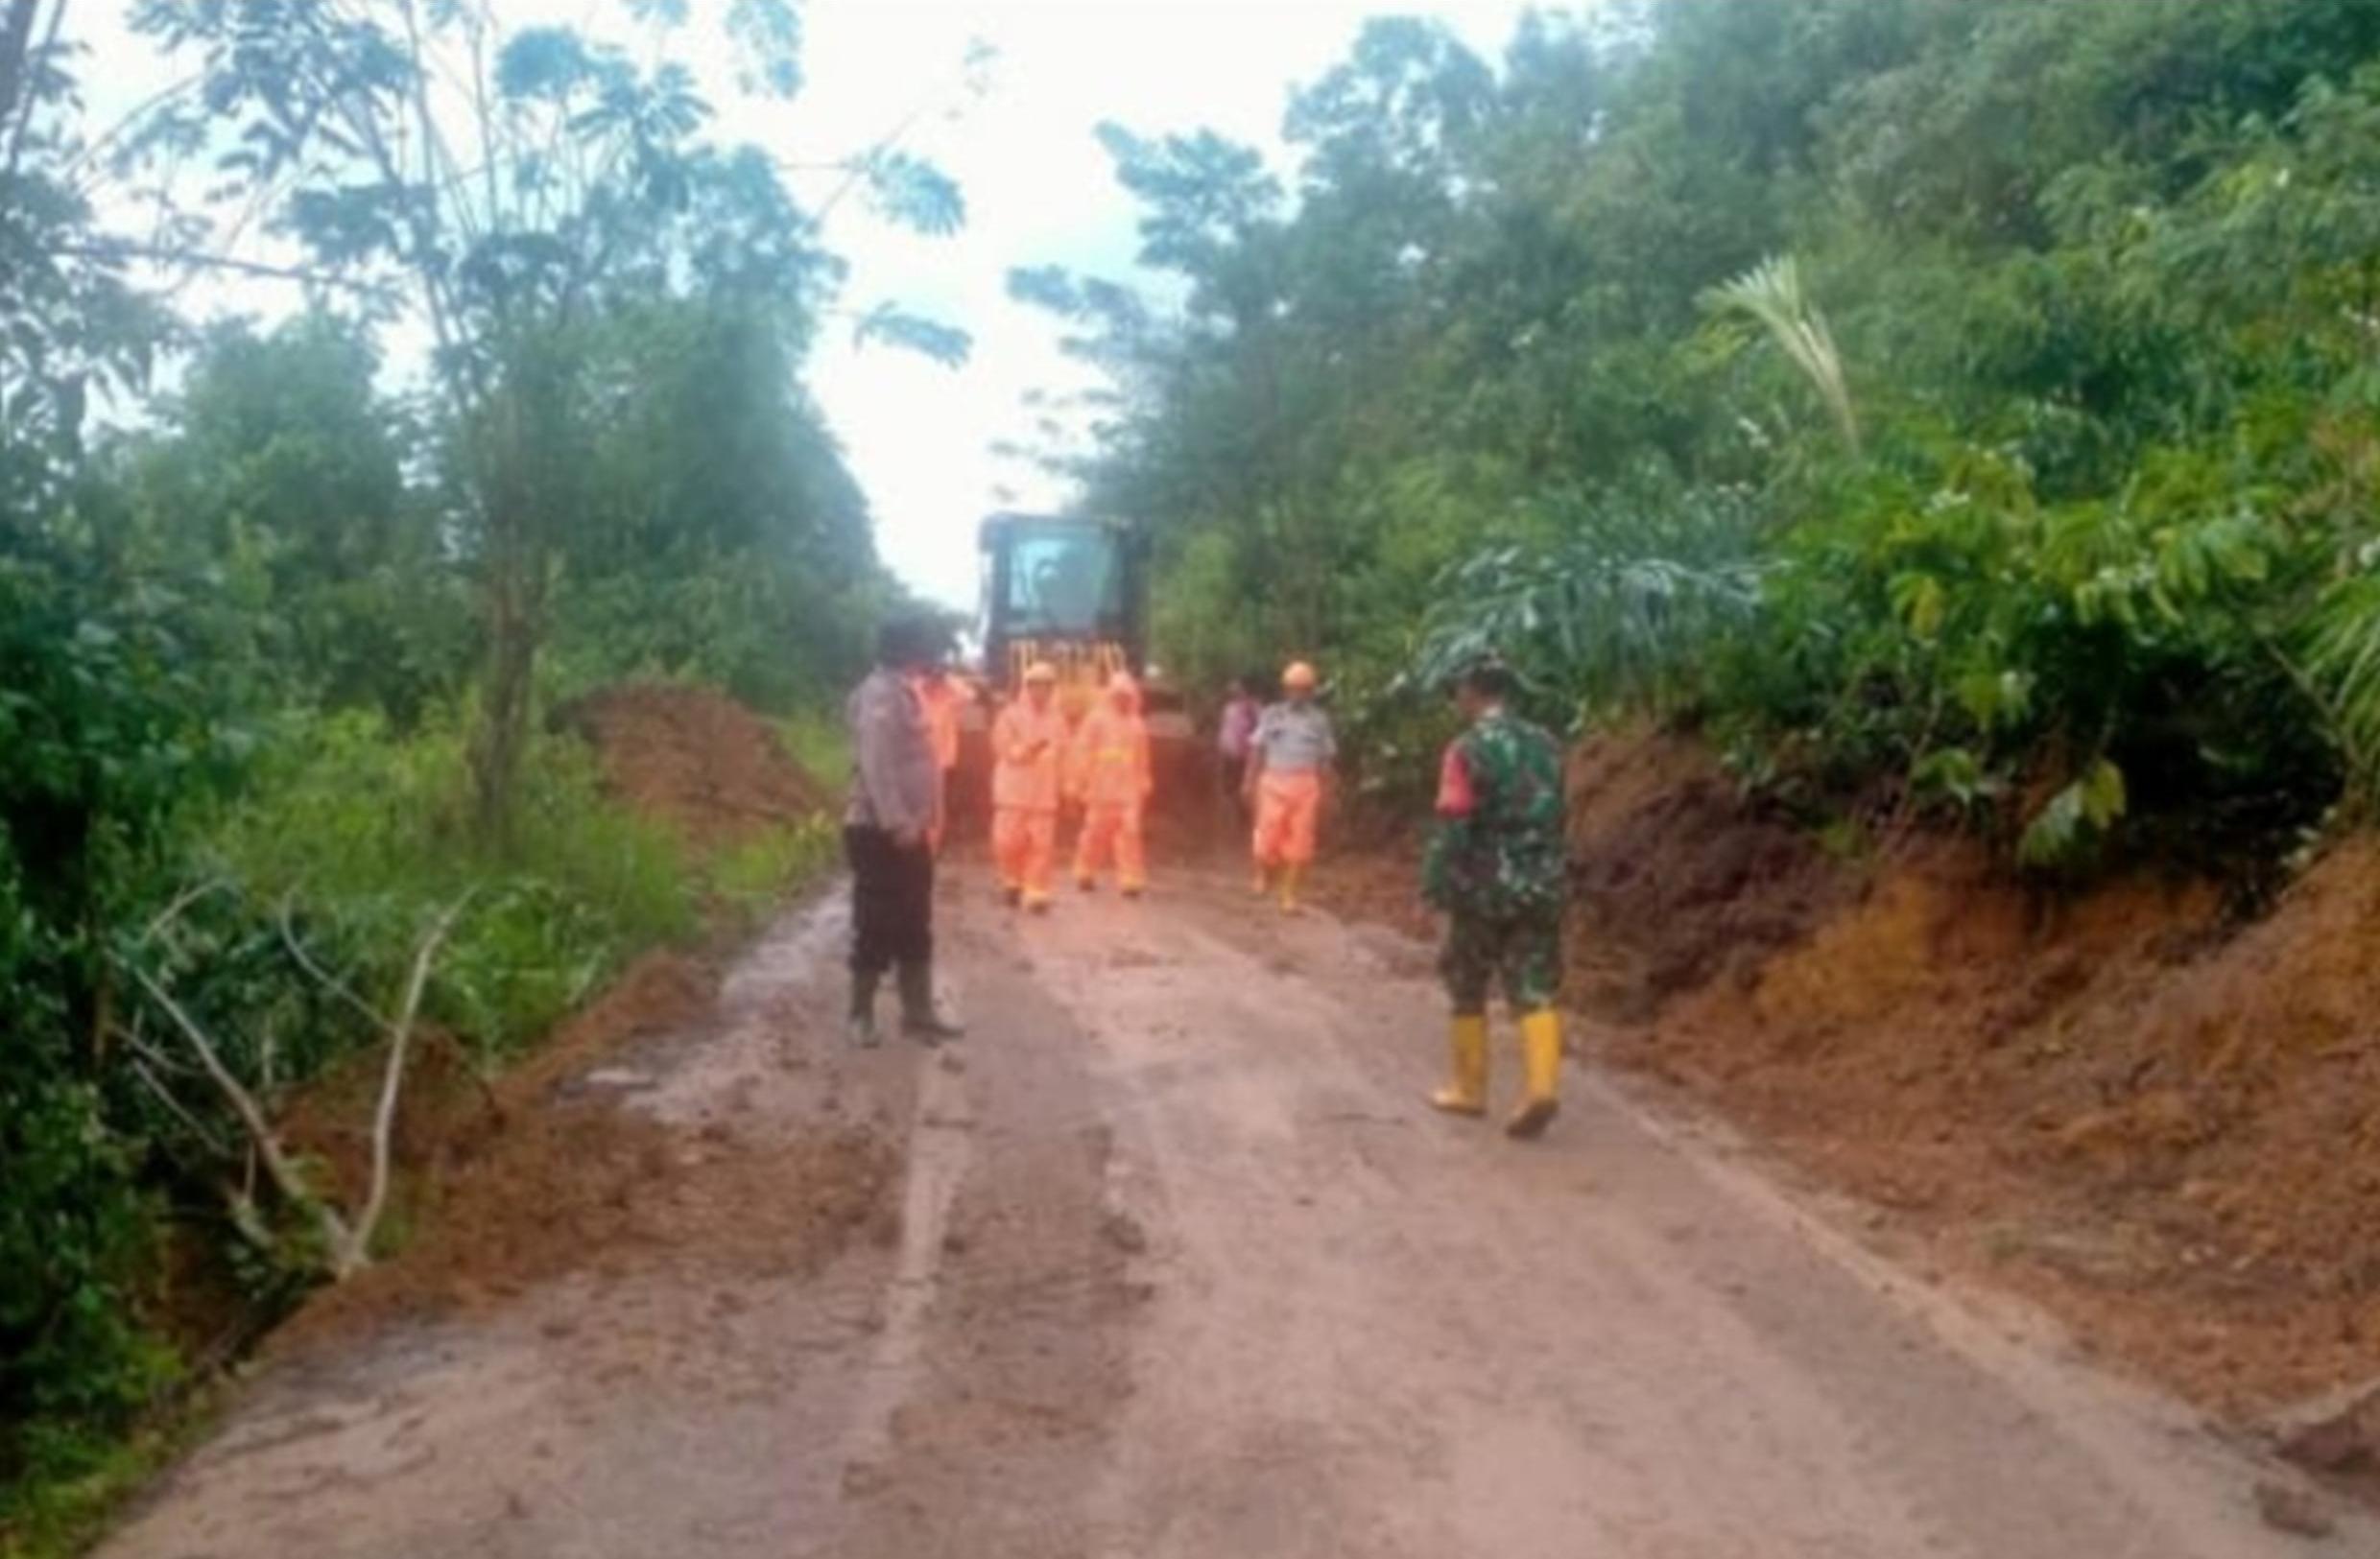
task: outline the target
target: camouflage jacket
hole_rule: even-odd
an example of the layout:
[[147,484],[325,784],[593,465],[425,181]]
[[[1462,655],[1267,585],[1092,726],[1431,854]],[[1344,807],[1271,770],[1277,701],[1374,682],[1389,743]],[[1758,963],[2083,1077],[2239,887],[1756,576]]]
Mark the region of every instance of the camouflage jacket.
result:
[[1562,753],[1556,740],[1544,730],[1499,710],[1490,712],[1447,746],[1441,764],[1437,825],[1424,859],[1423,894],[1433,906],[1448,911],[1501,919],[1559,913],[1567,896]]

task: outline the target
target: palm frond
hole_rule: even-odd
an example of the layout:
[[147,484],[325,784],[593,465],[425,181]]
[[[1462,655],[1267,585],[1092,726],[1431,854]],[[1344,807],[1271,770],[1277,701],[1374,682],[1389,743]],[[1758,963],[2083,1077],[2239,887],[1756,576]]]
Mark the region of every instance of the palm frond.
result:
[[1714,313],[1742,315],[1761,324],[1817,390],[1855,457],[1862,451],[1862,440],[1858,419],[1840,353],[1823,314],[1807,295],[1797,261],[1790,255],[1774,256],[1735,279],[1708,291],[1702,301]]

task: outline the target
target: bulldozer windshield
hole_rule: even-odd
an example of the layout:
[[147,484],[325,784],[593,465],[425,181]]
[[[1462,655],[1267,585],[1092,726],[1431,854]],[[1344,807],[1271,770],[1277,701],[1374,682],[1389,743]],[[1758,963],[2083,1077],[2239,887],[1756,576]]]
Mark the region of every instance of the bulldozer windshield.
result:
[[1008,638],[1084,639],[1118,634],[1127,617],[1126,583],[1122,536],[1106,527],[1078,525],[1025,526],[1011,531],[998,601],[1001,635]]

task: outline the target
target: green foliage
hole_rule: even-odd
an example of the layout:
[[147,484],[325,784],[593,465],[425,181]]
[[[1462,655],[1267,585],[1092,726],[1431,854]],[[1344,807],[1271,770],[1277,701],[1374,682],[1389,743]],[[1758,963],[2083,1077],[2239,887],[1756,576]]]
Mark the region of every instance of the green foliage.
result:
[[201,1421],[195,1414],[187,1423],[137,1429],[127,1435],[108,1434],[52,1421],[36,1427],[41,1447],[33,1459],[36,1471],[12,1483],[0,1484],[0,1555],[8,1559],[72,1559],[88,1551],[105,1533],[110,1515],[190,1441],[189,1425]]
[[1752,493],[1715,486],[1677,494],[1649,483],[1630,492],[1593,497],[1560,493],[1540,506],[1534,533],[1559,537],[1554,542],[1522,543],[1474,555],[1445,575],[1414,661],[1416,686],[1441,687],[1466,665],[1493,652],[1508,660],[1539,687],[1562,690],[1579,702],[1572,715],[1643,707],[1676,710],[1699,694],[1711,647],[1747,627],[1761,601],[1760,515]]
[[128,496],[117,545],[192,572],[220,567],[256,609],[254,654],[279,699],[336,707],[374,707],[404,723],[450,693],[469,666],[475,644],[467,581],[448,555],[433,495],[406,482],[405,467],[419,441],[414,419],[374,389],[379,355],[360,325],[310,312],[260,336],[243,322],[216,327],[202,343],[160,431],[114,452]]
[[808,775],[826,787],[842,787],[853,768],[848,726],[839,710],[818,706],[780,719],[774,723],[780,742]]
[[467,792],[466,744],[457,719],[435,718],[408,739],[394,739],[378,717],[362,712],[299,722],[239,807],[213,832],[207,853],[214,870],[255,905],[286,905],[331,946],[358,949],[380,988],[393,985],[420,928],[440,907],[476,888],[440,959],[424,1008],[428,1015],[491,1056],[512,1051],[546,1029],[636,950],[686,935],[695,926],[694,870],[669,834],[605,802],[583,747],[572,737],[542,738],[523,770],[527,805],[521,825],[500,861],[480,855],[459,802]]
[[106,944],[111,927],[140,913],[168,868],[170,842],[181,819],[230,777],[241,737],[190,655],[204,628],[184,600],[159,587],[128,588],[76,553],[0,534],[0,1485],[17,1476],[76,1476],[79,1454],[142,1405],[160,1381],[160,1358],[133,1319],[130,1300],[152,1248],[154,1208],[138,1178],[138,1151],[106,1126],[103,1024],[107,1004]]
[[[634,56],[569,29],[502,26],[488,4],[135,5],[134,23],[186,59],[185,81],[117,125],[85,127],[64,0],[0,2],[0,1547],[71,1542],[141,1463],[123,1443],[178,1381],[156,1283],[167,1235],[211,1251],[269,1308],[322,1264],[310,1187],[258,1186],[234,1112],[198,1059],[194,1029],[268,1115],[308,1080],[378,1041],[426,927],[462,903],[428,986],[425,1019],[489,1065],[528,1043],[632,953],[726,914],[746,918],[823,859],[816,827],[707,861],[604,802],[576,744],[537,734],[534,694],[651,669],[708,679],[782,711],[814,705],[864,658],[867,614],[893,593],[875,557],[864,503],[798,377],[841,273],[769,153],[718,146],[668,36],[695,8],[638,4],[654,34]],[[307,313],[193,331],[131,279],[153,265],[190,273],[225,264],[304,282]],[[705,12],[733,37],[751,90],[780,98],[799,86],[797,12],[782,0],[739,0]],[[893,219],[945,231],[964,215],[958,190],[927,164],[888,145],[847,170]],[[384,373],[377,343],[427,332],[426,374]],[[952,354],[955,341],[906,316],[876,333]],[[106,396],[125,431],[94,437],[89,410]],[[153,366],[178,357],[171,395],[149,395]],[[138,239],[107,229],[99,213],[138,211]],[[260,266],[239,248],[264,231],[281,246]]]
[[[1021,272],[1016,295],[1064,316],[1112,393],[1089,407],[1086,503],[1145,519],[1157,536],[1160,658],[1203,676],[1295,650],[1321,656],[1348,688],[1417,691],[1491,647],[1520,663],[1556,715],[1650,712],[1700,720],[1744,776],[1810,814],[1954,820],[1986,832],[2024,864],[2068,871],[2131,850],[2263,874],[2328,812],[2343,784],[2380,794],[2380,602],[2372,574],[2380,392],[2369,322],[2380,295],[2380,12],[2356,0],[1652,0],[1593,21],[1532,18],[1495,70],[1428,23],[1382,21],[1288,111],[1293,170],[1201,132],[1157,140],[1104,130],[1120,182],[1143,202],[1144,262],[1177,272],[1187,308],[1176,319],[1094,278]],[[1410,765],[1425,727],[1356,698],[1349,722]]]
[[799,390],[786,343],[750,307],[734,299],[650,301],[619,312],[591,344],[588,372],[608,415],[586,435],[587,500],[559,550],[564,574],[555,623],[555,686],[564,694],[632,676],[688,677],[723,686],[756,707],[782,712],[835,696],[867,666],[871,621],[892,593],[876,560],[866,504],[815,408]]
[[[781,549],[821,525],[820,480],[842,472],[813,415],[776,435],[775,449],[721,449],[784,422],[794,367],[841,275],[784,180],[776,150],[707,142],[713,112],[687,67],[658,51],[644,59],[578,27],[506,24],[487,0],[257,8],[144,0],[132,8],[135,28],[191,68],[203,92],[154,110],[131,142],[154,159],[206,164],[232,217],[181,212],[188,230],[237,229],[261,208],[326,277],[418,317],[434,337],[426,459],[444,499],[442,543],[457,552],[477,597],[482,664],[470,751],[477,831],[498,843],[516,821],[542,653],[569,607],[578,529],[592,511],[626,504],[667,505],[599,516],[611,534],[678,522],[668,550],[645,565],[729,577],[757,560],[776,621],[828,600],[869,552],[845,543],[813,591]],[[749,93],[789,99],[800,86],[798,13],[786,0],[735,0],[723,16]],[[930,233],[954,230],[965,214],[955,183],[890,141],[847,169],[888,214]],[[678,378],[643,394],[637,348],[671,333],[678,311],[746,349],[732,353],[718,437],[700,446],[705,390],[686,380],[685,331],[676,336]],[[887,303],[862,314],[856,332],[954,363],[965,356],[965,334]],[[681,437],[651,445],[660,467],[617,489],[596,450],[657,419]],[[723,550],[689,493],[736,484],[721,508],[744,546]],[[689,7],[642,5],[636,14],[662,34],[687,23]],[[766,537],[753,536],[770,484],[788,490]],[[672,602],[678,640],[706,602]],[[681,642],[651,648],[682,666]]]
[[2104,837],[2124,816],[2128,804],[2127,787],[2121,770],[2105,758],[2094,761],[2083,773],[2054,794],[2034,816],[2017,844],[2018,859],[2028,866],[2042,867],[2067,863],[2081,855],[2091,837]]
[[1714,314],[1745,316],[1762,326],[1817,390],[1854,457],[1862,452],[1859,425],[1841,357],[1830,328],[1806,293],[1797,264],[1790,255],[1769,259],[1756,269],[1705,294],[1705,304]]
[[791,826],[768,830],[722,848],[704,862],[699,877],[702,891],[714,910],[744,926],[756,925],[790,891],[825,874],[840,861],[842,838],[839,820],[820,815]]

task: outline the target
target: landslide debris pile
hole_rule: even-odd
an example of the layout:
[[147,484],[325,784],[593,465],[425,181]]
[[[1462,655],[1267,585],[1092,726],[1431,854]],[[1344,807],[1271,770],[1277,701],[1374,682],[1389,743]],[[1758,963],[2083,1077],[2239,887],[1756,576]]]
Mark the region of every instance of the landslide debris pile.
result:
[[2211,886],[2130,879],[2067,897],[2029,890],[1963,840],[1924,839],[1871,864],[1837,863],[1796,832],[1748,812],[1688,740],[1644,735],[1583,750],[1577,766],[1583,995],[1591,1011],[1613,1021],[1612,1054],[1702,1092],[1807,1166],[1884,1207],[2059,1313],[2082,1341],[2123,1357],[2202,1403],[2242,1416],[2380,1375],[2380,840],[2352,839],[2317,862],[2260,922],[2232,924]]
[[1718,980],[1749,980],[1768,957],[1801,940],[1827,911],[1846,899],[1852,885],[1804,833],[1747,807],[1709,751],[1691,737],[1642,728],[1591,739],[1575,753],[1570,766],[1568,808],[1573,878],[1581,909],[1574,926],[1572,969],[1578,994],[1598,1014],[1628,1023],[1649,1021],[1673,998]]
[[[415,1234],[399,1256],[309,1304],[286,1340],[299,1346],[390,1319],[501,1302],[549,1279],[586,1268],[615,1275],[643,1266],[722,1263],[756,1270],[806,1269],[875,1215],[892,1178],[891,1151],[865,1130],[750,1140],[714,1126],[691,1151],[680,1131],[629,1107],[618,1090],[584,1086],[588,1075],[697,1027],[711,1008],[720,970],[704,957],[664,949],[641,957],[518,1065],[485,1082],[443,1035],[429,1035],[409,1075],[396,1140],[400,1221]],[[640,683],[591,695],[558,712],[557,723],[589,742],[607,789],[621,802],[704,848],[807,818],[833,802],[758,717],[725,696],[697,688]],[[375,1051],[326,1076],[294,1108],[288,1128],[294,1145],[352,1190],[368,1172],[370,1109],[383,1057]]]
[[700,688],[647,683],[624,685],[580,698],[558,713],[558,723],[582,735],[593,746],[606,786],[617,798],[647,815],[660,819],[698,846],[713,844],[759,830],[797,822],[831,806],[832,793],[792,757],[763,720],[723,694]]
[[[897,1179],[894,1153],[877,1133],[864,1127],[789,1134],[721,1120],[693,1134],[625,1105],[618,1088],[594,1085],[606,1065],[631,1074],[645,1049],[686,1031],[710,1011],[719,971],[699,959],[662,951],[642,957],[528,1060],[484,1089],[442,1086],[409,1101],[404,1144],[406,1221],[416,1233],[399,1256],[316,1298],[288,1329],[283,1347],[329,1343],[393,1319],[430,1317],[499,1306],[538,1285],[582,1270],[611,1281],[640,1270],[778,1274],[809,1272],[877,1220]],[[360,1173],[355,1146],[326,1135],[318,1146],[342,1176]],[[331,1119],[354,1119],[344,1106]]]

